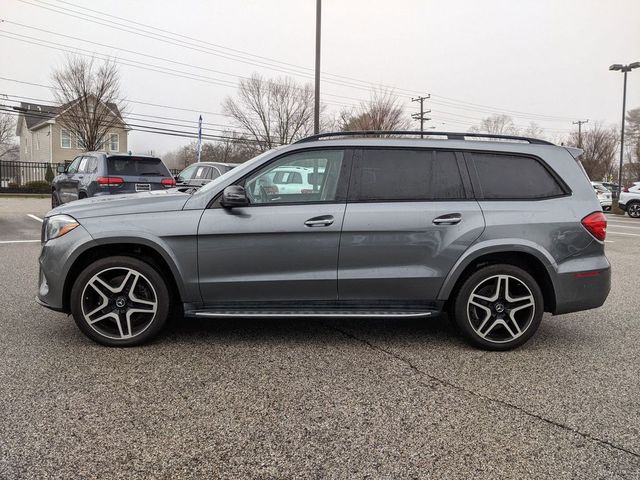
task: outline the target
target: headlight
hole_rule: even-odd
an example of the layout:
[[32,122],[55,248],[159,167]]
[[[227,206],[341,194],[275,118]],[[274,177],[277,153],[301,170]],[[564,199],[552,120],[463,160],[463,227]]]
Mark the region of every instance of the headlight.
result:
[[54,216],[47,218],[43,226],[43,242],[60,237],[64,235],[79,226],[79,224],[73,217],[66,215],[54,215]]

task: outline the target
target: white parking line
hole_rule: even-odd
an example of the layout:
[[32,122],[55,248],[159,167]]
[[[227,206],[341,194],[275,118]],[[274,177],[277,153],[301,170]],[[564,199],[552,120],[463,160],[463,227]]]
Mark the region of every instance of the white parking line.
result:
[[625,228],[636,229],[640,229],[640,225],[636,226],[625,225],[619,224],[614,224],[608,223],[608,226],[614,228]]
[[0,244],[6,244],[25,243],[31,243],[40,242],[40,240],[13,240],[9,241],[0,241]]
[[42,223],[43,221],[44,220],[36,216],[31,214],[27,214],[27,216],[33,219]]
[[640,234],[631,233],[623,232],[618,232],[612,231],[608,229],[606,234],[623,235],[632,236],[636,236],[640,237]]

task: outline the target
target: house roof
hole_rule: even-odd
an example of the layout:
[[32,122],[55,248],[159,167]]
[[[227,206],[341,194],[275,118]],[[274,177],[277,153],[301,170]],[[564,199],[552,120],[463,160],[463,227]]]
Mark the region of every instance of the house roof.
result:
[[[49,105],[21,102],[19,110],[24,116],[27,128],[31,130],[49,120],[58,116],[63,111],[67,109],[70,104],[69,103],[59,107]],[[116,104],[108,102],[107,107],[120,118],[123,118]]]

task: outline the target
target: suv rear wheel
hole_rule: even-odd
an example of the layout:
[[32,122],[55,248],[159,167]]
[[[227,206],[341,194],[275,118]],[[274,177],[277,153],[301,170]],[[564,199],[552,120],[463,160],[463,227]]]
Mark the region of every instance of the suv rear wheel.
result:
[[455,324],[471,344],[489,350],[508,350],[524,344],[537,330],[543,315],[543,297],[540,287],[532,276],[524,270],[513,265],[501,264],[484,267],[470,275],[463,283],[455,299],[454,310]]
[[150,265],[138,259],[124,256],[115,256],[99,260],[86,267],[78,277],[71,291],[71,311],[77,325],[89,338],[103,345],[123,347],[139,345],[149,340],[159,332],[166,322],[170,308],[169,293],[165,283],[160,274]]

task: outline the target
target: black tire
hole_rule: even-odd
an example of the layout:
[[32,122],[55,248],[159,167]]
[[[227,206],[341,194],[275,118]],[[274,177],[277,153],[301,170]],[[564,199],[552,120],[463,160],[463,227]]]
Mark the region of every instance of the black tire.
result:
[[58,193],[54,190],[52,192],[51,205],[52,209],[57,207],[61,204]]
[[[125,256],[113,256],[96,261],[85,268],[77,278],[72,288],[70,300],[71,312],[77,325],[84,334],[99,344],[112,347],[128,347],[140,345],[150,340],[160,332],[166,323],[171,307],[170,295],[165,282],[160,274],[152,265],[136,258]],[[93,301],[93,308],[104,303],[105,307],[92,316],[93,321],[100,316],[116,315],[120,320],[110,317],[90,325],[83,309],[83,301],[86,308]],[[113,287],[122,286],[122,292],[113,293],[100,284],[100,279]],[[135,310],[137,307],[154,308],[145,304],[155,303],[155,312]],[[103,293],[104,297],[89,283],[99,286]],[[126,322],[127,315],[132,319],[130,324]],[[131,271],[129,282],[124,280]],[[91,282],[97,275],[98,281]],[[120,305],[121,301],[127,304]]]
[[[533,277],[523,269],[509,264],[498,264],[481,268],[469,276],[460,287],[454,301],[454,321],[457,328],[471,345],[488,350],[501,351],[513,349],[523,344],[531,338],[538,328],[544,312],[544,301],[541,289]],[[515,301],[509,302],[500,292],[501,285],[506,285],[511,289],[511,293],[507,292],[506,297],[510,299],[527,298],[519,303]],[[494,296],[497,291],[497,301],[486,301],[483,297]],[[482,302],[482,306],[470,303],[472,294],[475,294],[473,301]],[[477,330],[483,331],[490,327],[482,336]],[[531,302],[530,308],[521,306]],[[504,277],[510,277],[505,282]]]
[[634,201],[630,202],[628,202],[626,206],[627,208],[627,214],[632,218],[640,218],[640,202]]

